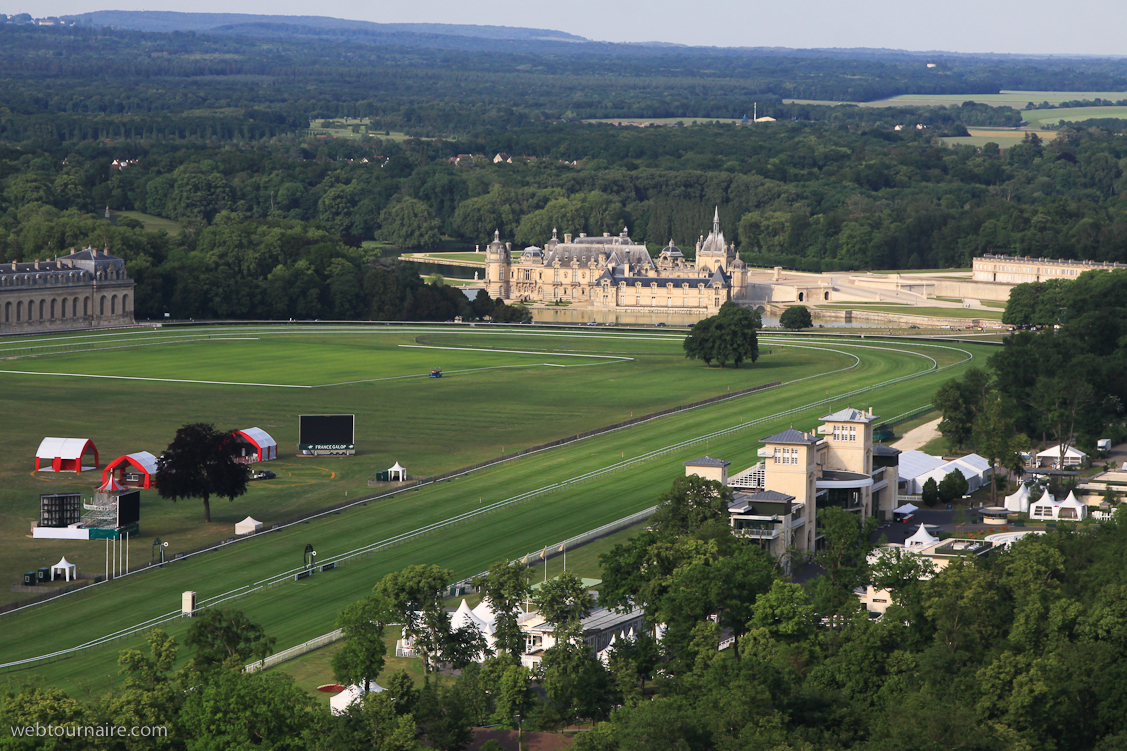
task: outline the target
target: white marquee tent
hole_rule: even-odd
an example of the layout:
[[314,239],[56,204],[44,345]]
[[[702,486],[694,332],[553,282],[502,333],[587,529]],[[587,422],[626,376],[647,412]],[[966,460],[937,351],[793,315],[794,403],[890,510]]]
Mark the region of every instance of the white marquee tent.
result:
[[51,567],[51,580],[54,581],[57,572],[65,576],[65,580],[69,582],[73,579],[77,580],[77,572],[76,565],[69,562],[64,555],[59,562]]
[[388,471],[390,480],[406,481],[406,472],[405,467],[401,466],[397,460],[393,466]]
[[244,535],[253,534],[262,531],[263,527],[263,523],[249,516],[235,525],[235,535]]
[[[337,715],[342,714],[347,711],[348,707],[355,702],[360,700],[365,694],[363,686],[354,684],[349,686],[343,691],[330,698],[330,709],[332,714]],[[386,690],[373,682],[369,682],[369,693],[379,693]]]
[[917,531],[912,535],[904,540],[904,546],[909,548],[916,547],[925,547],[939,541],[939,538],[935,537],[928,532],[924,524],[921,523]]
[[1008,511],[1020,513],[1029,513],[1031,492],[1027,486],[1023,484],[1014,493],[1005,497],[1004,502],[1004,506]]
[[1040,499],[1030,504],[1029,509],[1029,516],[1033,519],[1055,519],[1058,504],[1053,496],[1046,489]]

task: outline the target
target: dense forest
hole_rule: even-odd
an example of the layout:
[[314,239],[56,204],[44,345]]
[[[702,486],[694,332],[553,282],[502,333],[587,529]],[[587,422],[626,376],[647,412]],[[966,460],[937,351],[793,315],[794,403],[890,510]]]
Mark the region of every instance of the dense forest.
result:
[[[646,129],[551,122],[502,132],[486,130],[455,140],[319,139],[292,134],[250,141],[114,139],[73,142],[29,141],[0,146],[0,260],[24,260],[60,254],[86,242],[108,247],[125,259],[138,282],[137,310],[139,317],[334,317],[373,318],[366,306],[332,301],[333,277],[352,278],[376,251],[359,247],[364,240],[380,240],[399,248],[434,248],[443,234],[470,246],[488,242],[495,228],[517,245],[542,244],[556,227],[560,232],[617,233],[624,227],[655,251],[670,240],[689,250],[706,227],[713,207],[719,205],[722,227],[749,264],[817,270],[966,267],[983,252],[1127,262],[1127,220],[1124,203],[1127,139],[1103,128],[1069,127],[1045,143],[1033,135],[1009,148],[948,148],[925,129],[894,130],[890,120],[882,123],[780,122],[768,126],[706,125]],[[301,277],[320,290],[304,305],[263,302],[271,273]],[[134,210],[180,222],[184,229],[175,237],[143,230],[134,219],[110,223],[101,218],[106,207],[114,211]],[[534,159],[493,165],[492,154],[501,151]],[[449,161],[460,152],[487,156],[469,166]]]

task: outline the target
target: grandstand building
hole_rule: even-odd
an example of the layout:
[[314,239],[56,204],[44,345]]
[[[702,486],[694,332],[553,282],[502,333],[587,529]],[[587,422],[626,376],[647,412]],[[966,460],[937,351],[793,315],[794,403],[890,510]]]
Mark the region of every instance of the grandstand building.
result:
[[697,241],[695,261],[687,261],[681,250],[670,242],[655,260],[644,245],[633,242],[625,229],[620,235],[595,237],[565,235],[561,242],[555,231],[544,247],[529,246],[514,258],[510,243],[502,243],[498,232],[486,251],[486,284],[489,297],[522,302],[567,303],[595,310],[716,313],[726,301],[744,299],[747,287],[747,266],[737,255],[734,245],[726,243],[716,211],[711,233]]
[[123,260],[104,251],[89,247],[51,261],[13,262],[0,264],[0,334],[24,333],[81,329],[133,324],[135,282],[129,277]]

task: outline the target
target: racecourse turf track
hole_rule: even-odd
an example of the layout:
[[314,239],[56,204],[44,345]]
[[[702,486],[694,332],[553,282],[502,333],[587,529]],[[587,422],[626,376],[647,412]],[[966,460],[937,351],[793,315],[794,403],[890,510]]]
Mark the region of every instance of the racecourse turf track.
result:
[[[416,466],[429,455],[435,472],[468,463],[493,445],[506,428],[525,437],[507,450],[542,442],[619,420],[626,404],[648,412],[674,403],[686,403],[764,382],[784,381],[779,387],[665,417],[492,466],[449,481],[358,506],[1,616],[0,662],[13,662],[79,646],[175,614],[182,590],[196,590],[202,604],[232,604],[264,624],[282,649],[331,630],[336,611],[365,594],[384,573],[415,563],[436,563],[454,570],[456,579],[477,573],[499,558],[514,558],[651,505],[683,470],[682,462],[706,453],[733,461],[733,472],[755,463],[760,438],[790,425],[811,430],[820,416],[851,403],[891,418],[927,404],[935,388],[989,350],[975,345],[808,336],[763,336],[763,359],[754,368],[720,371],[684,361],[677,333],[565,332],[516,328],[505,330],[384,329],[381,333],[316,331],[275,334],[249,328],[180,331],[176,334],[245,337],[246,344],[201,341],[151,345],[140,351],[182,352],[175,368],[146,361],[115,369],[105,362],[106,352],[73,352],[5,362],[5,370],[179,379],[175,381],[122,381],[94,378],[95,388],[124,390],[153,398],[145,389],[177,394],[177,409],[203,397],[231,412],[224,400],[326,399],[316,404],[367,405],[384,397],[392,403],[369,415],[391,413],[400,419],[382,421],[381,432],[402,421],[398,435],[366,437],[416,451]],[[117,650],[142,644],[135,632],[57,660],[32,662],[12,675],[42,674],[55,685],[101,691],[115,679]],[[306,543],[316,546],[319,562],[340,559],[340,568],[293,582]],[[6,385],[53,380],[51,388],[72,388],[76,376],[1,375]],[[320,387],[315,389],[204,385],[186,379]],[[432,364],[467,373],[439,384],[424,377]],[[572,353],[632,358],[576,367]],[[187,623],[175,617],[162,626],[181,639]],[[290,367],[255,365],[281,357],[296,358]],[[306,495],[318,484],[266,493]],[[331,464],[346,470],[363,465],[359,457]],[[457,424],[449,430],[435,429],[434,415]],[[100,560],[101,543],[89,543],[87,556]],[[294,439],[278,428],[282,454]],[[379,543],[439,524],[392,545]],[[419,351],[399,344],[460,348]],[[213,355],[217,347],[238,348],[235,354]],[[416,419],[424,435],[410,442]],[[240,498],[232,517],[248,513]],[[163,421],[178,426],[176,408]],[[338,335],[347,353],[330,347]],[[379,448],[371,462],[392,456]],[[364,380],[344,387],[321,385]],[[196,513],[199,504],[178,504]],[[329,347],[315,357],[301,354]],[[284,348],[270,354],[259,346]]]

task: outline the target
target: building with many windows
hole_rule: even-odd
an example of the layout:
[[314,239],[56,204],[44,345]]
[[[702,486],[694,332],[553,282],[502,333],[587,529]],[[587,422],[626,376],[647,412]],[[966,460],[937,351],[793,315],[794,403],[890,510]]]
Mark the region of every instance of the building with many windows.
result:
[[973,272],[972,277],[974,281],[1016,284],[1046,281],[1052,279],[1074,279],[1085,271],[1100,270],[1127,269],[1127,265],[1117,263],[1022,257],[988,254],[973,259]]
[[754,539],[776,557],[782,560],[788,551],[809,555],[821,546],[821,535],[817,527],[817,512],[823,508],[836,506],[858,514],[890,519],[897,502],[899,450],[873,444],[873,425],[879,418],[870,411],[847,408],[824,417],[816,432],[809,433],[792,428],[762,439],[764,446],[758,452],[763,461],[734,475],[728,475],[728,462],[708,456],[685,463],[685,472],[728,485],[734,492],[734,500],[728,507],[730,523],[735,534]]
[[51,261],[13,262],[0,264],[0,334],[82,329],[133,324],[134,282],[128,275],[123,260],[101,250],[86,248]]
[[747,266],[737,255],[734,245],[727,243],[720,229],[717,209],[710,234],[697,240],[695,261],[687,261],[682,251],[670,241],[655,260],[644,245],[633,241],[625,230],[615,237],[608,233],[598,237],[564,235],[562,242],[555,231],[543,248],[531,246],[516,254],[509,243],[502,243],[498,232],[486,250],[486,286],[490,298],[524,302],[565,303],[599,310],[715,313],[728,300],[744,300],[747,287]]

